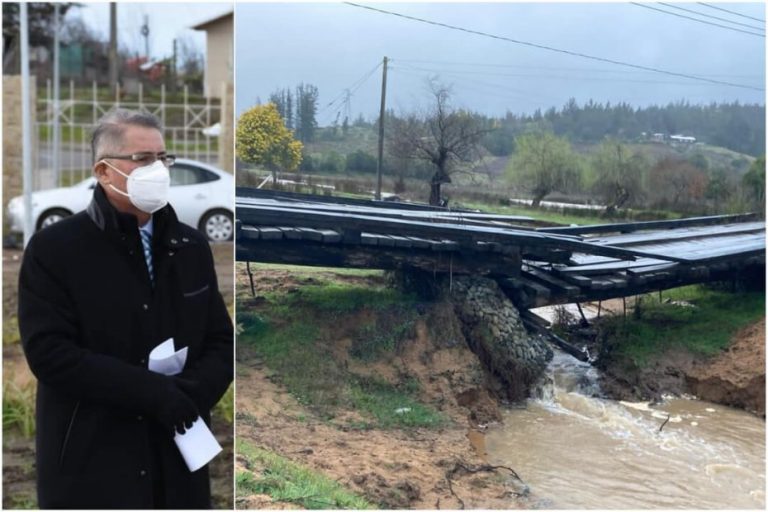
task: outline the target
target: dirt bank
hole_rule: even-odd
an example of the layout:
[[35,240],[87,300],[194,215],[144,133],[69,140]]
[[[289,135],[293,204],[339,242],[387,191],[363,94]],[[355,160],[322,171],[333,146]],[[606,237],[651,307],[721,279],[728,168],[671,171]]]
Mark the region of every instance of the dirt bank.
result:
[[[256,357],[241,362],[236,407],[238,412],[237,429],[238,437],[323,473],[371,502],[387,508],[410,508],[419,509],[442,508],[458,509],[461,499],[467,508],[520,508],[513,495],[518,489],[507,480],[506,471],[470,473],[460,470],[460,466],[477,467],[485,464],[482,432],[470,426],[468,411],[454,405],[442,409],[459,420],[455,424],[438,430],[419,429],[409,430],[358,430],[339,427],[355,413],[336,418],[331,424],[316,417],[273,381],[269,372]],[[295,508],[294,504],[274,502],[266,495],[254,495],[237,499],[237,508]],[[236,458],[236,471],[260,472],[260,468],[246,467],[242,458]],[[449,482],[446,474],[459,468]]]
[[728,349],[708,359],[680,349],[667,351],[656,356],[644,366],[640,368],[624,359],[611,360],[604,364],[601,385],[607,395],[617,399],[660,399],[663,394],[668,393],[679,395],[690,394],[715,403],[741,408],[765,417],[765,318],[740,330],[732,338]]
[[729,348],[711,360],[695,362],[692,368],[686,372],[687,384],[692,393],[703,399],[718,403],[745,409],[765,417],[765,390],[766,382],[765,359],[765,337],[766,327],[764,319],[741,330],[735,335]]
[[[329,417],[287,391],[284,376],[267,365],[257,345],[239,341],[237,352],[237,438],[281,456],[335,480],[374,505],[387,508],[435,509],[480,508],[499,509],[526,508],[525,485],[515,480],[507,469],[486,467],[483,432],[489,423],[500,420],[499,404],[493,391],[496,386],[465,342],[451,304],[423,305],[409,333],[392,350],[370,359],[353,356],[361,327],[383,321],[395,323],[403,319],[389,317],[387,312],[366,307],[323,323],[313,350],[325,352],[341,370],[338,378],[356,381],[384,382],[394,387],[409,386],[418,402],[435,410],[446,420],[437,427],[387,427],[370,419],[363,410],[345,405],[337,406]],[[269,315],[268,295],[274,293],[294,294],[296,289],[331,280],[336,284],[369,286],[383,282],[379,276],[341,275],[319,271],[305,276],[273,269],[254,272],[256,297],[251,297],[249,281],[243,271],[237,274],[238,312],[247,310],[261,316]],[[275,501],[265,494],[238,494],[236,508],[296,508],[295,503]],[[262,479],[266,470],[237,455],[235,473],[250,473]]]

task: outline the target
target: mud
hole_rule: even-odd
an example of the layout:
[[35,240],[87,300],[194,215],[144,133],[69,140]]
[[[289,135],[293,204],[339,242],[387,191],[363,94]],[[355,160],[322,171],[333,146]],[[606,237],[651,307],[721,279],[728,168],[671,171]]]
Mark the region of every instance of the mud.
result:
[[[323,419],[301,404],[280,385],[277,378],[250,347],[239,345],[236,401],[238,437],[258,447],[272,451],[330,477],[377,506],[396,509],[475,508],[501,509],[523,508],[526,502],[515,495],[525,489],[504,470],[485,470],[484,431],[488,424],[501,419],[499,405],[492,392],[494,384],[478,360],[449,321],[452,313],[439,308],[416,321],[413,334],[395,353],[372,362],[363,362],[348,355],[352,341],[346,334],[355,324],[370,321],[371,312],[361,312],[334,323],[329,349],[339,364],[351,375],[376,378],[394,384],[409,379],[418,381],[420,390],[419,400],[434,407],[451,420],[440,429],[358,429],[348,426],[355,420],[362,419],[356,411],[338,411],[333,420]],[[257,495],[237,498],[237,508],[295,508],[291,503],[274,503],[269,496]],[[248,467],[242,458],[236,458],[236,471],[250,471],[259,475],[264,468]],[[260,290],[270,289],[276,283],[262,280],[261,274],[258,279]],[[292,286],[296,278],[287,276],[283,283]]]
[[741,408],[765,417],[765,391],[766,387],[765,370],[765,319],[741,330],[735,335],[729,348],[711,360],[698,362],[686,373],[686,383],[692,393],[705,400]]

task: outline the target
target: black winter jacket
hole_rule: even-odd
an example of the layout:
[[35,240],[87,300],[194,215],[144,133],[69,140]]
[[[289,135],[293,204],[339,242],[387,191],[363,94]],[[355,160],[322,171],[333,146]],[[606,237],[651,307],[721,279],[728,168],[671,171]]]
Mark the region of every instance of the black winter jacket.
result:
[[38,379],[36,448],[39,504],[41,508],[210,508],[210,487],[207,467],[190,474],[171,437],[153,418],[163,394],[159,392],[171,378],[147,370],[149,350],[172,336],[177,348],[189,346],[183,378],[196,383],[193,399],[207,423],[210,410],[225,392],[233,376],[233,327],[218,287],[211,250],[201,233],[179,222],[169,205],[154,214],[153,258],[155,285],[151,286],[135,216],[118,213],[98,185],[89,208],[40,231],[31,239],[25,251],[19,279],[19,326],[27,361]]

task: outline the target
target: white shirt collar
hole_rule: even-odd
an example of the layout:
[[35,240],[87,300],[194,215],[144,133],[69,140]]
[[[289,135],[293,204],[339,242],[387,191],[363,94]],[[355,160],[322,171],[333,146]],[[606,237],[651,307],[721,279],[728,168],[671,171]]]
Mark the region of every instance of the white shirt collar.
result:
[[143,226],[140,226],[139,229],[140,231],[144,231],[148,233],[151,237],[153,234],[153,217],[150,217],[149,221]]

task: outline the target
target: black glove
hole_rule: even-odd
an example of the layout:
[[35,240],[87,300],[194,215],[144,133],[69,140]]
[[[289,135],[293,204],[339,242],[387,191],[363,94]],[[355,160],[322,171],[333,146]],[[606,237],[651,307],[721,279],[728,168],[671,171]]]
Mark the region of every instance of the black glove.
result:
[[200,383],[196,380],[175,376],[173,379],[179,389],[194,401],[198,408],[200,408],[202,390]]
[[154,415],[158,422],[173,436],[176,432],[181,434],[185,433],[187,428],[191,428],[193,422],[198,418],[199,414],[198,409],[191,397],[186,394],[177,383],[183,379],[167,377],[157,394],[156,406],[154,409]]

